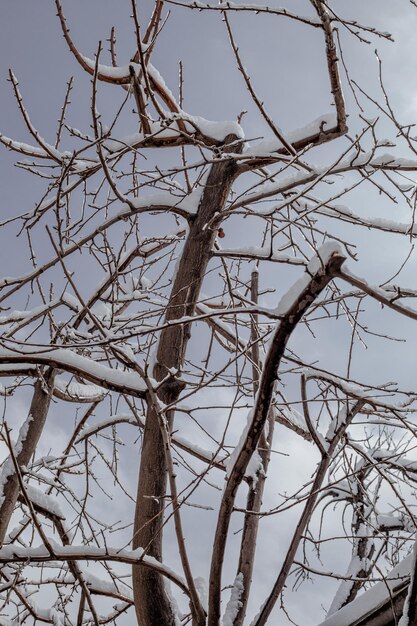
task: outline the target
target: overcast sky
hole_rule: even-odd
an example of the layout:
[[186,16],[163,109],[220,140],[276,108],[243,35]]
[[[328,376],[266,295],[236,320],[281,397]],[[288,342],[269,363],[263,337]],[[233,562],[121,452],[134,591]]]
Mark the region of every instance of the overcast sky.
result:
[[[52,143],[68,77],[75,75],[69,123],[84,131],[89,132],[91,79],[79,69],[62,36],[52,0],[0,0],[0,132],[24,142],[28,137],[7,79],[9,67],[15,72],[32,120],[43,136]],[[287,22],[283,29],[279,20],[263,16],[231,16],[244,64],[271,116],[285,132],[303,126],[316,117],[331,111],[331,100],[320,33],[303,25]],[[235,64],[220,15],[213,11],[200,13],[172,6],[172,13],[159,40],[153,62],[173,92],[177,93],[179,60],[184,63],[184,107],[189,113],[216,120],[234,120],[242,110],[249,110],[242,124],[248,139],[267,135],[268,131],[254,108]],[[374,94],[378,95],[377,64],[374,52],[376,46],[383,61],[386,83],[399,116],[404,123],[417,123],[417,10],[404,0],[339,0],[332,3],[336,11],[394,35],[395,44],[372,37],[370,45],[362,44],[342,32],[346,63],[352,71],[352,77]],[[63,4],[73,38],[83,54],[93,59],[99,40],[106,41],[112,26],[116,26],[119,64],[127,64],[134,51],[135,36],[129,17],[131,3],[106,0],[65,0]],[[382,321],[379,306],[371,306],[366,319],[382,332],[388,329],[408,341],[390,344],[390,369],[381,354],[382,344],[370,337],[368,350],[363,350],[355,363],[355,376],[365,375],[370,383],[396,378],[406,389],[416,387],[416,327],[388,312]],[[398,269],[410,251],[411,242],[405,237],[394,239],[365,231],[354,235],[358,248],[357,275],[368,275],[370,282],[381,282]],[[13,167],[14,154],[0,149],[0,219],[34,208],[45,187],[44,183]],[[291,530],[292,512],[278,528],[274,519],[266,520],[259,547],[263,565],[259,568],[250,609],[253,613],[267,593]],[[295,595],[288,591],[288,607],[295,622],[313,626],[322,619],[336,584],[318,581],[315,586],[307,582]],[[299,455],[300,463],[287,467],[282,457],[276,459],[272,469],[281,478],[284,474],[288,491],[305,481],[317,461],[309,446],[284,430],[277,449]],[[16,275],[28,270],[28,260],[14,240],[15,228],[10,226],[8,237],[0,250],[2,274]],[[388,217],[394,207],[383,199],[357,191],[355,212]],[[104,85],[101,89],[98,106],[104,118],[111,119],[122,97],[118,89]],[[326,341],[320,345],[318,356],[333,351],[333,364],[337,363],[346,339],[338,337],[338,330],[330,325]],[[210,541],[196,541],[197,548],[193,556],[197,575],[206,576]],[[196,520],[187,529],[191,540],[212,532],[214,521],[197,515]],[[414,252],[400,277],[403,284],[416,288],[416,256]],[[51,439],[41,444],[46,453],[54,440],[58,446],[69,428],[61,421],[52,426]],[[278,293],[297,275],[291,269],[282,281],[271,269],[266,276]],[[134,117],[127,116],[117,129],[122,135],[134,132]],[[307,0],[295,0],[286,4],[308,16],[311,12]],[[283,492],[282,482],[274,480],[266,496],[265,507],[276,491]],[[334,569],[343,570],[345,563],[339,554],[327,556]],[[395,206],[396,219],[406,222],[409,217],[407,207]],[[330,163],[333,153],[333,147],[318,152],[317,159]],[[138,3],[144,22],[152,7],[150,0]],[[249,238],[250,233],[228,233],[234,245]],[[352,132],[359,129],[357,113],[350,117]],[[234,562],[226,565],[225,578],[234,576]],[[349,109],[354,111],[352,97],[345,83],[345,91]],[[168,561],[175,561],[174,548],[168,547]],[[136,469],[133,463],[129,480],[134,484]],[[369,105],[369,117],[376,114],[375,108]],[[224,400],[231,401],[225,389]],[[25,412],[23,400],[18,408]],[[295,337],[293,348],[299,348]]]

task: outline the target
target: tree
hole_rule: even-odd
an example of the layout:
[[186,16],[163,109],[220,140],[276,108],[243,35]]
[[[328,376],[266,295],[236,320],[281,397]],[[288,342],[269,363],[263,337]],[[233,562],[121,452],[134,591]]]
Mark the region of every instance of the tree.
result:
[[[131,59],[118,63],[115,29],[110,32],[110,61],[101,41],[90,59],[77,46],[76,28],[70,29],[60,0],[55,0],[59,23],[70,53],[91,81],[91,103],[81,131],[70,123],[73,78],[68,83],[55,140],[44,139],[31,120],[17,78],[11,69],[9,79],[30,143],[0,135],[1,144],[18,154],[18,166],[43,181],[44,191],[34,208],[1,222],[5,247],[14,233],[28,264],[21,275],[1,279],[1,374],[5,378],[2,438],[8,449],[1,471],[0,550],[3,623],[99,624],[137,621],[140,626],[191,624],[199,626],[287,623],[291,618],[290,588],[312,579],[338,580],[329,615],[353,603],[360,592],[383,579],[412,549],[415,526],[415,390],[390,381],[397,375],[395,335],[415,327],[417,311],[403,301],[417,294],[395,282],[414,262],[417,149],[413,126],[397,118],[378,57],[378,86],[358,83],[343,52],[351,43],[391,42],[392,35],[347,16],[326,0],[305,0],[303,12],[274,6],[156,0],[151,12],[131,1],[134,42]],[[236,103],[237,122],[214,122],[184,112],[183,95],[187,82],[180,62],[178,97],[153,65],[170,14],[213,20],[225,35],[244,90]],[[304,39],[315,65],[315,77],[333,111],[311,121],[314,102],[303,106],[303,126],[294,132],[279,129],[275,103],[265,103],[239,42],[239,29],[250,22]],[[374,267],[363,280],[353,272],[364,234],[381,270],[373,287]],[[411,574],[405,623],[415,624],[416,594],[410,556],[397,574],[404,590]],[[117,111],[110,119],[101,113],[101,88],[107,84],[117,91]],[[386,257],[398,246],[404,251],[400,267]],[[58,451],[52,425],[64,414]],[[375,364],[372,371],[360,345],[368,344]],[[402,218],[391,218],[392,205],[401,206]],[[15,420],[24,403],[28,406],[26,420]],[[292,103],[292,93],[282,85],[281,97]],[[138,490],[131,491],[133,472]]]

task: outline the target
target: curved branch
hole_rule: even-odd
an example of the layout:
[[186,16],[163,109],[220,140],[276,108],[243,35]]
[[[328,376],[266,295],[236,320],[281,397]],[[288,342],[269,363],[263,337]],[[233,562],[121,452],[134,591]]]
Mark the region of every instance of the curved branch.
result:
[[311,304],[337,273],[345,260],[338,247],[333,246],[326,251],[319,251],[319,255],[311,261],[304,276],[281,301],[283,319],[277,327],[264,363],[263,369],[252,417],[224,490],[219,512],[213,547],[210,576],[209,607],[208,626],[217,626],[220,618],[221,590],[221,577],[228,531],[234,504],[238,489],[243,480],[250,461],[261,437],[269,414],[279,366],[285,351],[286,345],[293,331]]
[[0,349],[0,364],[11,364],[15,363],[23,364],[26,368],[27,364],[45,365],[71,373],[104,388],[121,393],[127,393],[140,398],[145,397],[147,387],[140,379],[137,373],[116,369],[112,369],[65,348],[55,348],[51,346],[35,351],[24,350],[23,346],[19,346],[19,351],[5,348]]
[[99,402],[104,399],[106,392],[97,386],[93,385],[88,385],[80,383],[74,381],[66,382],[55,379],[53,390],[53,396],[66,402],[79,403],[94,403]]
[[70,545],[66,546],[60,546],[52,539],[48,539],[53,549],[52,555],[45,549],[39,547],[33,548],[23,547],[11,545],[3,546],[0,550],[0,563],[43,563],[55,561],[87,561],[100,562],[107,561],[123,563],[142,567],[155,571],[169,580],[179,587],[185,594],[189,595],[188,587],[182,577],[178,575],[171,569],[155,559],[151,557],[144,555],[140,548],[132,551],[115,548],[96,548],[83,545],[79,546]]

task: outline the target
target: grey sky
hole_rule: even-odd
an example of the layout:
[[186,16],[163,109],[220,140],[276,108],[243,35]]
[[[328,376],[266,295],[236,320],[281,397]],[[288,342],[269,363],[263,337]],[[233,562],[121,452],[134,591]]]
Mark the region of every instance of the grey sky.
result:
[[[62,37],[53,2],[49,0],[0,0],[0,132],[17,140],[28,141],[28,135],[17,109],[7,77],[9,66],[16,74],[32,121],[46,139],[52,143],[68,76],[76,76],[68,122],[88,133],[91,118],[90,111],[91,80],[78,67]],[[331,100],[326,70],[323,64],[321,34],[300,24],[290,24],[277,35],[277,20],[251,15],[231,18],[243,60],[268,111],[285,132],[304,125],[316,117],[329,112]],[[260,137],[268,132],[254,109],[235,64],[220,15],[172,7],[172,14],[160,38],[153,61],[171,89],[177,94],[178,62],[183,60],[185,81],[185,111],[210,119],[234,119],[244,108],[249,110],[242,123],[247,137]],[[403,0],[338,1],[333,6],[358,20],[393,33],[397,43],[392,44],[374,38],[368,46],[344,36],[346,61],[352,71],[352,77],[372,92],[377,93],[377,65],[373,51],[376,45],[383,60],[386,83],[401,120],[408,123],[417,122],[417,12]],[[107,0],[65,0],[64,8],[76,45],[87,56],[93,59],[99,39],[108,39],[111,26],[116,25],[119,64],[127,64],[135,44],[128,2],[118,3]],[[408,343],[391,343],[388,365],[380,356],[380,339],[369,338],[369,349],[361,351],[355,363],[354,374],[374,383],[394,377],[405,388],[415,387],[416,355],[415,346],[416,328],[410,321],[398,320],[392,312],[381,314],[380,306],[370,305],[366,319],[382,332],[386,330],[407,339]],[[410,240],[362,231],[356,237],[359,260],[355,272],[369,277],[370,282],[386,280],[398,269],[410,250]],[[14,154],[0,149],[0,219],[32,209],[45,188],[45,183],[13,167]],[[277,522],[272,518],[266,520],[259,544],[259,554],[264,560],[254,587],[254,598],[249,609],[253,614],[269,589],[279,560],[284,552],[294,516],[292,512]],[[285,430],[278,446],[280,452],[289,450],[303,461],[294,467],[287,466],[285,457],[277,456],[273,464],[273,479],[265,498],[265,509],[277,493],[283,491],[282,476],[290,492],[305,481],[317,461],[309,446]],[[287,590],[287,602],[295,621],[306,626],[316,624],[324,616],[321,604],[326,608],[337,584],[319,580],[314,586],[308,582],[294,594]],[[214,516],[197,514],[187,530],[191,541],[196,540],[196,575],[206,575]],[[12,236],[17,231],[12,225],[9,238],[0,251],[2,274],[16,275],[28,270],[28,261]],[[330,323],[320,347],[320,356],[330,353],[330,362],[336,367],[342,367],[348,334],[340,338],[338,327]],[[361,190],[353,195],[356,212],[389,217],[393,206],[375,193],[366,197]],[[99,111],[110,120],[122,98],[117,89],[105,85],[100,88]],[[296,276],[298,270],[291,269],[281,278],[270,268],[263,277],[281,294]],[[69,429],[61,419],[51,427],[51,439],[41,445],[43,453]],[[416,257],[413,253],[400,281],[415,288]],[[231,227],[227,233],[230,247],[250,239],[249,229],[238,233]],[[326,556],[336,570],[343,570],[346,562],[329,551]],[[307,1],[295,0],[291,5],[293,12],[310,13]],[[329,163],[334,155],[332,147],[317,152],[317,160]],[[134,132],[135,117],[117,127],[121,135]],[[407,221],[410,212],[403,206],[395,206],[396,220]],[[232,561],[226,565],[225,581],[234,577],[235,565]],[[150,0],[139,3],[142,16],[147,16],[152,6]],[[175,548],[167,547],[167,560],[175,563]],[[39,240],[39,258],[50,255]],[[132,487],[136,477],[135,463],[129,470]],[[304,337],[294,339],[293,348],[308,340]],[[349,109],[353,101],[349,89],[345,87]],[[360,127],[352,115],[352,134]],[[267,302],[272,303],[279,297],[275,293]],[[370,117],[377,114],[370,104]],[[311,340],[311,351],[318,349]]]

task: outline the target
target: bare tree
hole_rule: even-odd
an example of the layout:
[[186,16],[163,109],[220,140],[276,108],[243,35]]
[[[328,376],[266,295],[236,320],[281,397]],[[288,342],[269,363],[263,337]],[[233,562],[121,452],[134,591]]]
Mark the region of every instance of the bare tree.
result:
[[[72,79],[68,83],[54,141],[44,139],[32,122],[17,78],[11,69],[8,77],[31,143],[0,135],[1,144],[20,155],[17,165],[45,182],[44,193],[33,208],[1,222],[4,246],[14,234],[30,265],[22,275],[0,280],[1,327],[0,370],[5,380],[2,437],[6,452],[1,470],[0,527],[0,623],[113,624],[219,626],[279,624],[291,621],[289,590],[310,579],[335,581],[333,602],[326,598],[329,621],[342,609],[348,623],[360,623],[346,610],[362,592],[381,581],[387,590],[385,617],[371,623],[392,623],[394,609],[400,614],[409,587],[402,624],[415,624],[416,585],[410,553],[416,528],[415,483],[416,392],[391,381],[398,373],[389,351],[401,325],[417,322],[417,310],[407,303],[417,292],[394,281],[414,260],[417,146],[412,124],[403,123],[395,113],[379,62],[378,86],[371,89],[357,81],[343,53],[351,40],[367,49],[369,41],[391,42],[391,34],[337,13],[332,1],[306,0],[304,13],[263,5],[156,0],[150,16],[132,0],[132,56],[127,62],[117,60],[116,30],[111,30],[109,54],[98,41],[93,59],[80,50],[60,0],[55,0],[59,26],[74,62],[92,81],[83,131],[70,124]],[[171,11],[178,17],[197,13],[201,21],[216,13],[251,107],[247,125],[237,100],[237,122],[215,122],[185,113],[183,66],[180,62],[178,96],[152,63]],[[282,131],[273,104],[266,104],[245,64],[245,50],[239,45],[239,23],[243,19],[272,21],[277,34],[293,26],[300,37],[312,31],[321,55],[316,78],[326,83],[329,112],[311,122],[308,105],[301,129]],[[363,232],[382,236],[383,247],[404,245],[401,267],[391,264],[378,284],[355,275],[356,246]],[[120,99],[112,120],[100,114],[102,82],[114,87]],[[355,353],[369,341],[375,356],[375,371],[362,372]],[[257,584],[267,558],[265,536],[270,530],[274,564],[267,569],[267,587]],[[407,218],[391,219],[378,215],[380,197],[385,205],[400,205]],[[58,451],[52,424],[65,415]],[[389,595],[394,583],[401,589],[400,609]],[[355,208],[358,190],[374,209]],[[304,475],[297,485],[290,477],[295,468]],[[253,136],[254,121],[265,129],[261,137]],[[132,126],[128,137],[119,131],[120,124]],[[26,420],[15,414],[28,405]],[[305,468],[296,452],[303,449]],[[132,492],[132,467],[137,481]],[[416,8],[404,2],[402,11]]]

